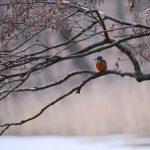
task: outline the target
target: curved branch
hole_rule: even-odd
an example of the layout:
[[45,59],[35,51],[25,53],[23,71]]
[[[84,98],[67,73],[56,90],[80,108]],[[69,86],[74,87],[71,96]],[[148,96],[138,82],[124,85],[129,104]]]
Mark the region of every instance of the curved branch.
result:
[[[113,70],[108,70],[106,71],[101,73],[97,73],[89,71],[89,73],[92,73],[92,75],[85,80],[78,86],[75,87],[66,93],[55,100],[44,107],[42,108],[40,112],[39,112],[35,115],[24,120],[14,123],[9,123],[0,125],[1,128],[5,127],[4,128],[0,133],[1,136],[6,130],[8,130],[10,127],[15,126],[21,125],[23,124],[37,118],[38,117],[45,111],[50,107],[66,97],[70,95],[75,92],[79,94],[80,93],[82,88],[90,81],[94,79],[98,78],[105,75],[111,74],[118,75],[122,77],[126,76],[135,78],[136,79],[140,82],[141,81],[145,79],[150,79],[150,74],[144,75],[143,73],[138,79],[136,73],[124,72]],[[88,74],[88,71],[87,72]]]
[[[35,87],[31,88],[27,88],[19,89],[14,90],[14,92],[35,92],[41,90],[42,90],[55,86],[59,85],[64,82],[71,78],[72,77],[77,75],[86,74],[92,74],[95,72],[87,70],[82,70],[80,71],[73,72],[69,74],[68,74],[63,78],[58,81],[53,82],[49,84],[42,86]],[[0,94],[8,92],[10,90],[6,90],[4,91],[0,91]]]
[[[141,74],[141,70],[138,60],[137,61],[136,57],[133,56],[133,52],[128,48],[124,46],[121,44],[117,44],[115,45],[119,50],[120,48],[120,51],[124,53],[128,56],[134,67],[135,73],[136,71],[137,76]],[[115,42],[115,40],[109,40],[110,44],[111,43]]]
[[[41,109],[40,112],[39,112],[35,115],[24,120],[14,123],[9,123],[1,125],[0,126],[1,128],[5,127],[4,128],[0,133],[1,136],[6,130],[8,130],[10,127],[15,126],[21,125],[23,124],[37,118],[38,117],[42,114],[43,114],[43,112],[53,105],[60,101],[61,100],[75,92],[78,93],[80,93],[81,89],[85,84],[94,79],[100,77],[104,75],[111,74],[115,74],[123,77],[124,76],[135,77],[135,74],[133,73],[123,73],[119,71],[107,70],[106,72],[100,73],[94,73],[92,72],[94,74],[89,77],[78,86],[75,87],[68,92],[58,98]],[[89,71],[90,72],[91,74],[91,71]]]
[[100,11],[99,12],[102,16],[104,21],[105,20],[110,20],[114,22],[118,23],[122,25],[128,25],[129,26],[134,25],[134,27],[138,27],[148,29],[150,29],[150,27],[139,23],[135,23],[127,21],[122,20],[112,16],[104,12]]

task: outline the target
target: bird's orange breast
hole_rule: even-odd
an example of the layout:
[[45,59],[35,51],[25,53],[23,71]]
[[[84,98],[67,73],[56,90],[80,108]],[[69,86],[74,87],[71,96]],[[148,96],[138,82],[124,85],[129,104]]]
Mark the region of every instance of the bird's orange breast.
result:
[[106,62],[103,60],[99,60],[101,61],[97,60],[94,64],[94,66],[97,72],[102,72],[106,71],[107,67]]

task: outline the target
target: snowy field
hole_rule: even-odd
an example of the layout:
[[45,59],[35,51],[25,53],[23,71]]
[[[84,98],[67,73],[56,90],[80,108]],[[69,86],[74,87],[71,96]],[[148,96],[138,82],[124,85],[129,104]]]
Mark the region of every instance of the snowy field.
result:
[[32,137],[10,136],[3,136],[1,137],[0,138],[0,150],[48,150],[150,150],[150,138],[138,138],[131,136],[114,136],[94,137],[73,137],[53,136],[36,136]]

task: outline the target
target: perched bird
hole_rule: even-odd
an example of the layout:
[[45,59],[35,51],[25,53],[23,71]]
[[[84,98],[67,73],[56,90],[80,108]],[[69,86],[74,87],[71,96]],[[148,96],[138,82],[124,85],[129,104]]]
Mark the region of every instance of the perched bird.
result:
[[106,62],[103,58],[102,56],[99,56],[95,59],[93,60],[95,60],[94,65],[95,68],[97,72],[103,72],[107,70],[107,66]]

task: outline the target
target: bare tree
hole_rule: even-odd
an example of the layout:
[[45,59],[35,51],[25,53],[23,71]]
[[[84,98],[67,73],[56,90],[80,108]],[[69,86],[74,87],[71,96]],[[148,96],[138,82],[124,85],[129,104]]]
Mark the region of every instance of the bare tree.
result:
[[[10,94],[19,92],[23,94],[26,92],[33,92],[57,86],[65,82],[69,79],[82,74],[87,74],[86,79],[80,82],[79,86],[74,86],[71,90],[66,93],[47,105],[37,114],[19,122],[1,124],[1,136],[9,127],[14,126],[21,125],[38,117],[47,109],[59,101],[72,94],[73,93],[80,93],[82,88],[90,81],[105,75],[111,74],[121,76],[128,76],[133,78],[140,82],[150,80],[150,73],[146,74],[142,72],[143,65],[141,60],[145,59],[148,63],[150,60],[149,42],[150,28],[149,16],[150,8],[148,7],[144,8],[135,18],[135,22],[131,22],[119,19],[97,9],[98,5],[102,5],[106,1],[102,0],[70,0],[66,1],[62,0],[49,1],[35,0],[8,0],[0,4],[1,10],[3,10],[0,16],[0,101],[4,100]],[[80,70],[70,73],[66,73],[65,77],[57,81],[39,86],[33,85],[29,88],[25,88],[25,83],[30,79],[31,75],[46,68],[51,67],[60,62],[72,60],[78,58],[85,58],[86,56],[101,52],[113,47],[115,47],[127,56],[128,60],[131,61],[133,68],[133,72],[126,72],[123,70],[119,70],[119,58],[116,64],[118,68],[117,70],[107,70],[104,72],[97,73],[90,70]],[[65,41],[51,46],[44,44],[39,39],[37,40],[36,36],[47,30],[54,32],[60,32],[65,39]],[[67,51],[71,47],[76,46],[80,43],[85,43],[94,36],[98,39],[93,44],[87,45],[84,48]],[[132,11],[136,5],[140,4],[142,7],[142,1],[136,0],[128,0],[127,10]],[[140,39],[144,42],[141,43],[136,39]],[[36,51],[32,51],[33,47]],[[68,32],[69,36],[66,36]]]

